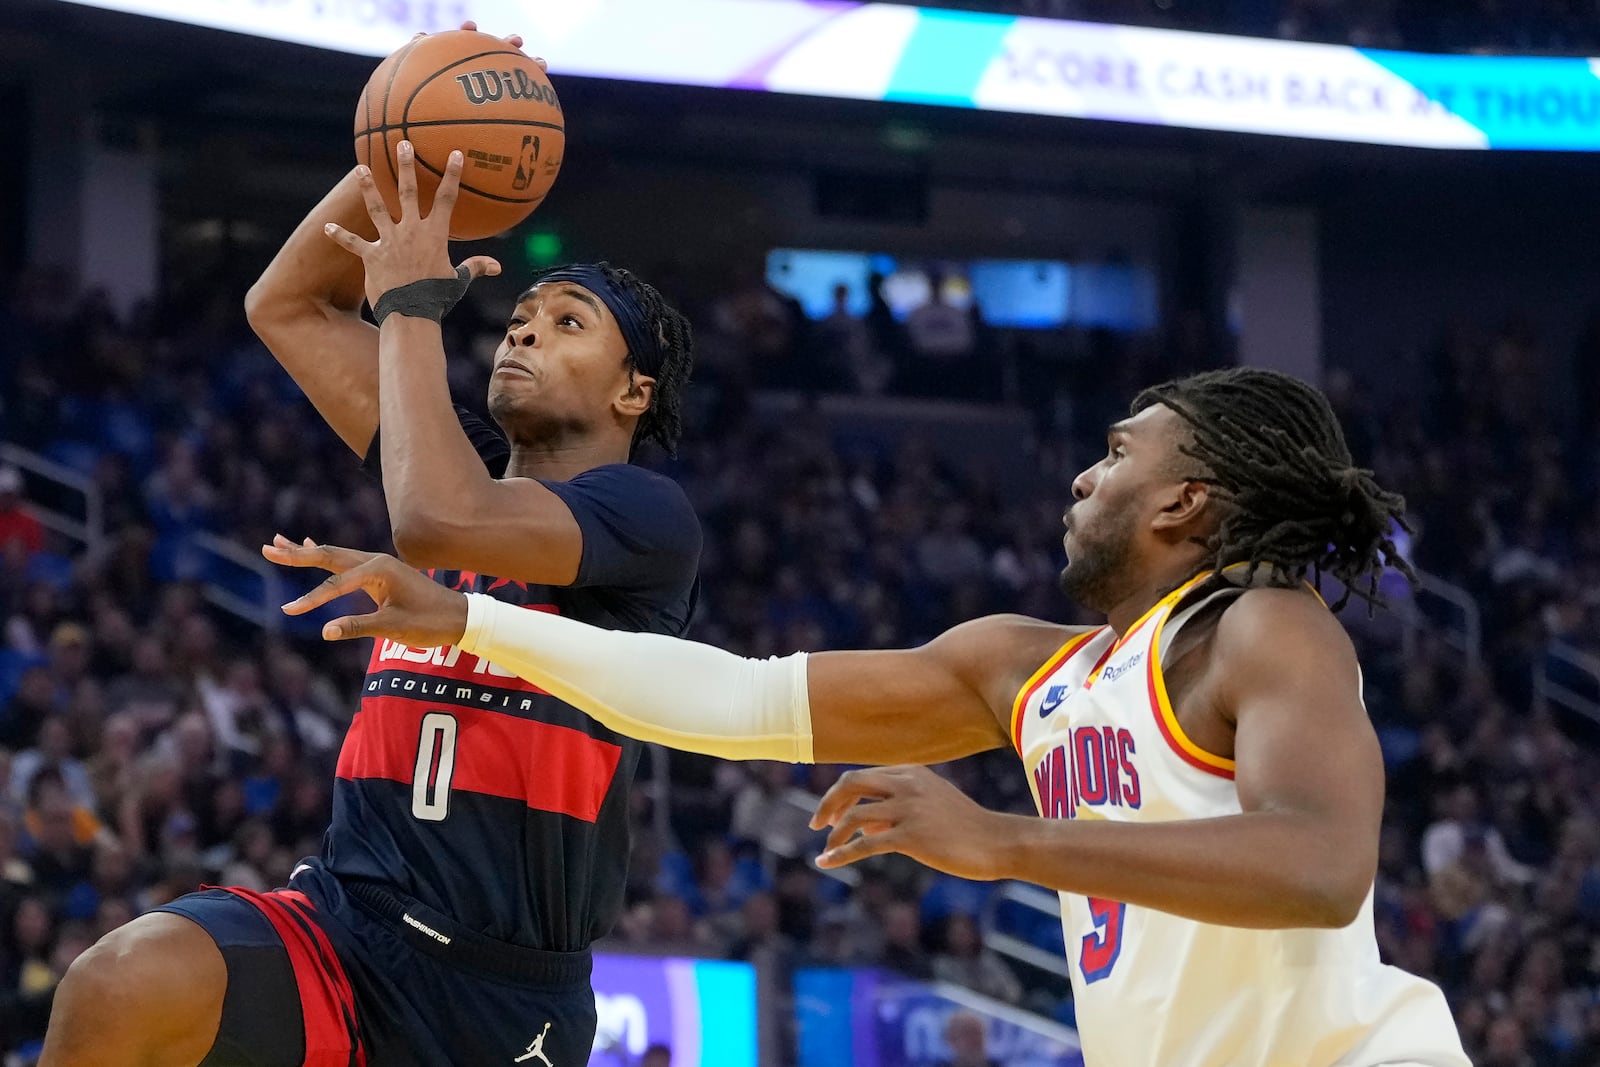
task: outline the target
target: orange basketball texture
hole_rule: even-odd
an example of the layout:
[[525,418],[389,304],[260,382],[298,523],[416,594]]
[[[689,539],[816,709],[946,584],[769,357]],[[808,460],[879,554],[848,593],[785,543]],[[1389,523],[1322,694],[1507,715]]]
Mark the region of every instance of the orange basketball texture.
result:
[[357,160],[370,168],[393,218],[399,215],[395,149],[402,139],[414,144],[419,203],[426,213],[452,150],[465,154],[459,198],[452,216],[451,237],[458,240],[479,239],[501,233],[524,219],[543,199],[559,172],[564,151],[564,117],[548,77],[531,58],[496,37],[473,31],[447,31],[416,39],[385,59],[373,73],[358,102],[354,123]]

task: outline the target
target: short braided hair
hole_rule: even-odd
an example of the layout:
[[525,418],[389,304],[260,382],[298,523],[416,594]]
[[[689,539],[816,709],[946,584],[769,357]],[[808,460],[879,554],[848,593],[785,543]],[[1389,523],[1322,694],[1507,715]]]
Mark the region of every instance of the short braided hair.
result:
[[1274,579],[1290,583],[1331,574],[1346,588],[1336,612],[1354,595],[1374,606],[1382,603],[1377,586],[1384,567],[1394,567],[1414,582],[1417,577],[1392,540],[1394,526],[1407,530],[1404,498],[1379,486],[1370,470],[1356,467],[1335,414],[1321,391],[1287,374],[1254,368],[1229,368],[1171,381],[1144,390],[1132,401],[1133,414],[1156,404],[1168,406],[1186,422],[1193,437],[1178,449],[1206,469],[1198,478],[1219,488],[1230,505],[1213,535],[1198,541],[1212,553],[1209,565],[1218,569],[1236,563],[1271,566]]

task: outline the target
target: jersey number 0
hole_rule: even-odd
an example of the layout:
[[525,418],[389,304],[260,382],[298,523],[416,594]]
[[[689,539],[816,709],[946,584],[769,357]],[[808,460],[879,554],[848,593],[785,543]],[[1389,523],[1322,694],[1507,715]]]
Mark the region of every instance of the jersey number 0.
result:
[[422,718],[413,782],[412,810],[415,819],[440,823],[448,817],[450,789],[454,768],[458,726],[454,716],[444,712],[429,712]]

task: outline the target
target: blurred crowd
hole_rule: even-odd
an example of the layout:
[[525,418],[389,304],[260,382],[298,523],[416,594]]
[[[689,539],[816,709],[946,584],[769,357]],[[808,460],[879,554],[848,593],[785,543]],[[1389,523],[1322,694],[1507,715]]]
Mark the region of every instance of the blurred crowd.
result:
[[930,0],[915,0],[919,5],[1023,15],[1284,38],[1369,47],[1455,52],[1577,54],[1591,56],[1600,44],[1600,7],[1592,0],[1408,0]]
[[[72,959],[102,933],[203,882],[270,888],[320,842],[334,757],[357,698],[365,650],[319,642],[314,631],[264,630],[238,611],[266,594],[259,576],[228,559],[227,544],[250,552],[274,531],[372,549],[388,546],[382,495],[245,328],[233,293],[192,294],[121,317],[99,296],[63,301],[63,279],[30,275],[0,308],[0,436],[92,481],[103,503],[104,539],[90,548],[37,522],[25,501],[74,515],[73,495],[26,469],[0,464],[0,1046],[25,1051],[40,1036],[52,988]],[[1600,754],[1584,720],[1538,704],[1531,681],[1547,640],[1590,643],[1600,582],[1593,411],[1552,422],[1533,385],[1552,379],[1535,333],[1511,327],[1491,334],[1451,331],[1424,360],[1438,394],[1417,410],[1382,410],[1338,372],[1327,383],[1357,452],[1413,500],[1415,561],[1472,592],[1485,614],[1478,668],[1431,630],[1401,642],[1392,617],[1352,618],[1391,775],[1376,911],[1387,957],[1444,984],[1479,1065],[1569,1067],[1600,1062]],[[747,654],[918,643],[960,620],[1002,610],[1070,622],[1073,610],[1057,592],[1060,516],[1074,474],[1099,456],[1101,429],[1138,385],[1219,360],[1183,328],[1149,339],[1101,331],[1043,338],[871,315],[810,321],[784,296],[753,282],[689,304],[703,352],[679,456],[647,458],[684,484],[705,525],[704,594],[693,636]],[[614,947],[749,959],[762,964],[768,1008],[781,1014],[787,973],[803,963],[873,965],[962,985],[1071,1023],[1065,983],[985,948],[984,931],[996,928],[1059,953],[1060,925],[997,900],[993,887],[940,877],[893,858],[834,879],[813,869],[805,800],[829,786],[841,768],[737,765],[677,753],[647,760],[638,792],[629,901]],[[1026,403],[1027,455],[962,456],[916,435],[840,438],[813,394],[941,394],[955,375],[965,396]],[[464,308],[448,323],[458,401],[480,405],[495,318]],[[957,784],[994,808],[1032,810],[1014,755],[999,751],[944,768]],[[762,402],[773,386],[802,398],[777,418]],[[996,463],[1028,472],[1019,494]]]

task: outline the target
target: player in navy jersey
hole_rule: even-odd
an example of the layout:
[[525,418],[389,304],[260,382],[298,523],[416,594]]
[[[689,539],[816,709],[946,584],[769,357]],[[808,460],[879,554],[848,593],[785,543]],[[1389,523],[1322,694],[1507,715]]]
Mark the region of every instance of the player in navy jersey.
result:
[[[581,1067],[591,1051],[595,1022],[588,946],[609,930],[622,906],[629,844],[628,793],[640,747],[494,664],[452,647],[422,648],[375,642],[361,701],[338,759],[333,819],[320,856],[302,862],[284,891],[211,890],[183,898],[114,932],[76,962],[60,987],[42,1061],[43,1067],[348,1067],[474,1067],[521,1062]],[[429,217],[418,213],[409,145],[400,154],[402,221],[391,222],[367,174],[353,172],[300,224],[248,299],[252,324],[334,430],[383,481],[397,552],[445,586],[614,629],[682,634],[692,612],[701,530],[678,485],[627,462],[644,439],[673,447],[692,350],[687,322],[636,277],[602,264],[561,268],[538,277],[513,308],[488,387],[488,408],[505,435],[450,405],[436,304],[412,297],[388,314],[384,293],[432,293],[452,284],[446,229],[462,162],[456,154]],[[358,317],[363,291],[382,321],[378,330]],[[498,264],[476,257],[466,274],[498,273]]]

